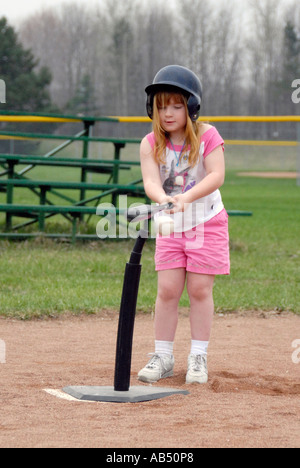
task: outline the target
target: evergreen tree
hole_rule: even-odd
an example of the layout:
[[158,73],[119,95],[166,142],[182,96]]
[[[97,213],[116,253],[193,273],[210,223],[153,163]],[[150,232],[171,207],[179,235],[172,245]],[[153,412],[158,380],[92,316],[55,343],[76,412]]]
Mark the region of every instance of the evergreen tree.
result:
[[[50,112],[57,111],[56,107],[52,106],[48,87],[51,82],[51,75],[50,70],[46,67],[42,67],[37,71],[38,60],[35,59],[31,51],[25,49],[19,40],[17,34],[13,28],[8,23],[5,17],[0,19],[0,78],[6,83],[6,103],[1,105],[0,111]],[[1,130],[20,131],[25,131],[29,130],[33,132],[45,131],[49,131],[50,127],[43,124],[8,124],[4,123],[0,126]],[[6,141],[0,141],[0,150],[3,152],[8,151],[11,145]],[[26,146],[25,142],[15,142],[15,150],[24,150]],[[34,146],[27,143],[27,148]],[[55,128],[52,125],[51,130]]]
[[288,21],[285,27],[284,34],[284,58],[285,56],[284,64],[284,68],[286,76],[292,79],[299,77],[300,73],[300,39],[299,35],[296,30],[295,26],[289,21]]
[[80,85],[77,89],[74,97],[70,101],[67,105],[66,108],[68,112],[76,114],[81,113],[85,115],[94,115],[97,113],[97,109],[95,105],[95,91],[89,74],[85,74],[82,79]]
[[294,80],[300,78],[300,37],[294,24],[290,21],[288,21],[285,26],[284,31],[283,49],[282,56],[283,58],[281,68],[281,73],[275,83],[275,98],[278,104],[278,109],[287,114],[294,114],[298,112],[298,107],[292,102],[291,97],[293,90],[291,86]]
[[48,68],[44,67],[37,71],[35,70],[38,64],[30,50],[25,50],[20,42],[16,33],[12,27],[8,25],[6,18],[0,18],[0,78],[4,80],[6,84],[6,103],[5,110],[32,111],[36,111],[43,112],[51,109],[51,101],[49,93],[47,89],[51,81],[51,74]]

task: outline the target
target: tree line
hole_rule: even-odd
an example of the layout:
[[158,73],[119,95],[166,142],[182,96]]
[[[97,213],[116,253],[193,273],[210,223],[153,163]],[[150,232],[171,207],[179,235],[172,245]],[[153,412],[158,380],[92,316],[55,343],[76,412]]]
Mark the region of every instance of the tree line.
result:
[[[201,78],[203,85],[203,97],[202,114],[207,115],[248,115],[299,114],[300,107],[292,102],[292,82],[300,76],[300,6],[297,0],[176,0],[172,3],[155,0],[151,2],[140,0],[104,0],[97,6],[89,6],[72,3],[63,4],[59,9],[52,7],[46,8],[22,21],[18,28],[18,38],[35,66],[37,77],[48,88],[50,101],[45,107],[55,107],[66,113],[81,113],[93,115],[145,115],[145,86],[151,82],[156,72],[165,65],[176,63],[193,69]],[[240,134],[258,131],[263,136],[271,136],[277,132],[277,126],[258,126],[244,131],[241,124],[239,130]],[[227,133],[229,138],[236,127],[231,126]],[[41,105],[36,99],[32,105]]]

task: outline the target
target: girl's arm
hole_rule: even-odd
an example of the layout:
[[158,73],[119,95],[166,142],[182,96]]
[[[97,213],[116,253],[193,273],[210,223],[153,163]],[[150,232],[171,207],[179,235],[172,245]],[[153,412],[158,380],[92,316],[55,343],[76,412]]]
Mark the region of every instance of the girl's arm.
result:
[[206,177],[200,182],[191,189],[185,193],[178,195],[174,197],[175,203],[175,207],[174,212],[180,211],[184,211],[184,204],[189,204],[196,200],[206,196],[212,193],[223,185],[225,178],[225,165],[224,152],[221,145],[214,150],[205,158],[204,162],[204,166],[206,170]]
[[147,195],[153,202],[161,204],[166,203],[172,200],[172,198],[166,195],[165,191],[163,189],[160,176],[159,167],[154,158],[152,147],[146,137],[141,141],[140,152],[141,168],[142,172],[143,180],[145,191]]

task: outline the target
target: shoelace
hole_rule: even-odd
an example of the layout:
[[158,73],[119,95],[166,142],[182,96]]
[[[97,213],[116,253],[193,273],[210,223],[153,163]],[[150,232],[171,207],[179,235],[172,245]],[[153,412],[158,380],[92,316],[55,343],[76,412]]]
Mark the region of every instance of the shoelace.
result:
[[[167,371],[169,370],[164,357],[154,353],[152,358],[148,364],[147,364],[146,368],[151,369],[153,369],[158,368],[160,372],[160,375],[163,375],[164,371],[168,372]],[[151,356],[152,354],[153,353],[148,354]]]
[[191,366],[193,370],[197,372],[201,371],[202,362],[204,362],[204,356],[200,355],[196,355],[191,358]]
[[158,366],[159,364],[160,359],[161,361],[161,357],[156,354],[153,354],[151,359],[149,363],[148,363],[146,367],[152,369]]

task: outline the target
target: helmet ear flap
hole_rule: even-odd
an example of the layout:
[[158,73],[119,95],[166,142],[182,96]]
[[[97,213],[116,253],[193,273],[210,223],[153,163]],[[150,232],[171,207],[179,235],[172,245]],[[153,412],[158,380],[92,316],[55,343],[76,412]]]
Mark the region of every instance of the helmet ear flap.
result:
[[154,96],[152,94],[148,94],[147,96],[146,107],[147,113],[150,119],[152,120],[153,118],[153,104]]
[[199,118],[201,106],[201,100],[200,100],[195,96],[191,95],[188,100],[187,103],[189,115],[192,121],[196,121]]
[[[187,101],[188,112],[190,117],[192,121],[196,121],[199,118],[201,106],[201,100],[200,100],[196,97],[192,95],[191,94]],[[153,94],[149,94],[147,97],[146,106],[147,114],[152,121],[153,117],[153,104],[154,98]]]

